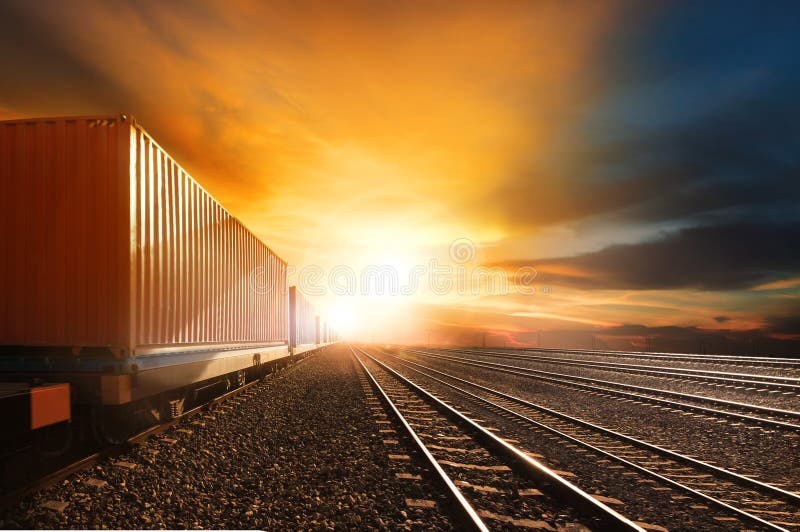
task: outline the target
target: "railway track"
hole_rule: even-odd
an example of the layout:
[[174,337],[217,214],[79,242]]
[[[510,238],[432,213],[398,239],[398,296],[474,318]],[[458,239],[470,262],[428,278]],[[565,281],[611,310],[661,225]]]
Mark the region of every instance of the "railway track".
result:
[[800,529],[800,495],[775,486],[617,432],[514,396],[391,354],[385,353],[415,373],[420,374],[493,411],[499,416],[510,416],[527,424],[533,431],[558,436],[567,444],[573,444],[649,477],[722,510],[734,513],[746,522],[772,530]]
[[720,355],[685,354],[642,352],[625,352],[606,350],[557,349],[543,348],[525,348],[520,351],[527,352],[562,354],[589,355],[603,356],[607,357],[652,359],[668,361],[707,364],[711,364],[720,366],[751,367],[755,368],[766,367],[789,369],[800,371],[800,360],[791,358]]
[[567,358],[542,356],[483,350],[461,349],[447,349],[448,352],[463,353],[489,357],[551,363],[567,366],[607,370],[616,372],[645,375],[693,381],[716,383],[750,389],[769,389],[788,392],[800,393],[800,378],[726,372],[719,371],[619,363],[611,363],[596,361],[580,361]]
[[[593,378],[576,376],[510,365],[471,360],[418,349],[408,349],[407,351],[418,355],[539,380],[555,384],[612,396],[663,405],[673,408],[698,412],[709,415],[754,423],[761,425],[796,431],[800,430],[800,412],[778,409],[703,396],[608,381]],[[705,406],[695,403],[701,403],[715,406]]]
[[[539,519],[544,515],[557,515],[566,527],[581,523],[594,529],[611,530],[645,530],[638,525],[583,491],[518,448],[497,436],[490,430],[405,377],[363,350],[357,348],[353,355],[411,439],[429,463],[439,482],[451,496],[452,504],[457,507],[462,521],[475,529],[522,527],[547,527],[548,523]],[[551,497],[542,501],[543,492]]]

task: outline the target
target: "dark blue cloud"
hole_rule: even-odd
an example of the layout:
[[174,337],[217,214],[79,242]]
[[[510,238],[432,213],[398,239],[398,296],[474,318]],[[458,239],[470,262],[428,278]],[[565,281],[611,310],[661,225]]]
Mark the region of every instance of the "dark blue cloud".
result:
[[710,2],[666,3],[658,9],[644,8],[637,1],[624,15],[594,67],[602,73],[601,91],[584,116],[571,127],[551,155],[555,175],[542,177],[540,168],[523,164],[511,181],[499,187],[489,203],[502,209],[500,215],[520,225],[539,226],[586,219],[596,223],[599,218],[622,224],[655,223],[672,228],[749,222],[755,218],[784,221],[800,217],[800,88],[800,3]]
[[640,191],[630,202],[612,209],[627,219],[662,220],[699,216],[744,220],[759,214],[775,218],[798,217],[796,205],[800,197],[800,46],[800,3],[690,2],[627,18],[627,22],[611,41],[605,56],[607,90],[579,131],[583,146],[584,181],[619,187],[621,182]]
[[[612,246],[579,256],[533,261],[540,265],[565,265],[593,274],[589,277],[556,276],[549,281],[583,288],[739,290],[768,281],[795,276],[800,270],[800,254],[793,243],[800,240],[800,31],[800,3],[695,2],[680,4],[668,3],[653,11],[630,8],[600,61],[605,67],[605,88],[586,119],[573,130],[574,140],[560,157],[574,204],[587,207],[577,213],[593,220],[600,218],[626,225],[660,223],[684,228],[648,242]],[[791,311],[782,318],[775,317],[776,329],[797,331]]]
[[798,59],[792,48],[798,44],[797,25],[800,20],[800,5],[795,1],[741,1],[719,0],[715,1],[692,1],[664,3],[660,9],[644,13],[639,18],[635,16],[641,8],[642,3],[633,3],[627,24],[612,35],[608,49],[611,54],[617,53],[624,64],[623,69],[639,77],[672,79],[684,77],[690,73],[733,72],[749,68],[768,68],[777,67],[782,70],[797,63]]
[[[123,104],[129,96],[119,84],[71,52],[52,31],[25,14],[25,4],[0,0],[0,66],[4,72],[0,90],[0,108],[34,110],[54,115],[72,114],[99,114],[103,112],[115,113],[125,108]],[[46,97],[42,96],[42,88],[47,90]]]
[[[507,266],[533,265],[543,270],[540,281],[544,283],[586,289],[678,289],[731,290],[748,288],[760,284],[793,276],[800,270],[800,253],[797,252],[795,242],[800,242],[800,224],[791,222],[779,223],[752,222],[727,225],[686,228],[656,240],[635,244],[614,245],[601,250],[576,256],[530,261],[511,261],[503,264]],[[580,275],[549,273],[554,271],[580,271]]]

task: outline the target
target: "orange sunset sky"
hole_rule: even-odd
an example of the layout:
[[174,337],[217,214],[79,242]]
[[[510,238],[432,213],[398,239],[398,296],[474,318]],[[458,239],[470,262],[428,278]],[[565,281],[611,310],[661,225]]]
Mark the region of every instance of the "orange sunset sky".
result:
[[[800,261],[798,257],[799,119],[796,16],[720,3],[602,2],[253,2],[240,0],[223,2],[0,2],[0,64],[5,74],[0,89],[0,118],[129,112],[227,209],[292,265],[295,283],[311,265],[322,271],[324,290],[308,290],[310,298],[348,338],[392,342],[482,343],[484,330],[488,344],[631,348],[686,351],[797,353],[800,342]],[[471,272],[483,266],[509,281],[502,292],[485,285],[437,293],[426,274],[410,293],[337,295],[325,281],[339,264],[360,276],[369,265],[394,267],[402,286],[416,265],[428,267],[432,259]],[[520,267],[538,272],[520,291],[513,273]],[[466,245],[467,260],[451,255],[455,245]]]

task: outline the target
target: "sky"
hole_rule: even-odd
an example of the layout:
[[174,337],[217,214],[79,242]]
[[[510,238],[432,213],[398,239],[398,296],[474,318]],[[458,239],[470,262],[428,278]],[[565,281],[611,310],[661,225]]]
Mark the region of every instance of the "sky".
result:
[[569,2],[311,2],[203,1],[31,2],[0,0],[0,118],[131,113],[203,186],[291,265],[292,279],[347,338],[380,341],[777,354],[800,354],[800,45],[800,6],[795,2]]

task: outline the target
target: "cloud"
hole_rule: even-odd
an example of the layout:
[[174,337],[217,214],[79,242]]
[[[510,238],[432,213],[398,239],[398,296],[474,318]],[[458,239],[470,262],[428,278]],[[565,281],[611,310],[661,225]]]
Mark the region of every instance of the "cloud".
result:
[[777,281],[771,282],[754,287],[753,286],[753,290],[764,291],[779,291],[791,289],[798,287],[800,287],[800,277],[792,277],[794,278],[782,279]]
[[792,299],[789,303],[780,308],[775,309],[766,316],[764,329],[770,334],[778,336],[792,338],[800,340],[800,304],[796,299]]
[[60,93],[46,114],[130,112],[210,191],[290,261],[299,260],[313,238],[319,255],[333,254],[345,261],[351,254],[344,250],[370,228],[380,229],[366,206],[375,198],[404,196],[412,199],[390,206],[404,221],[407,242],[433,232],[443,244],[467,229],[478,234],[496,234],[503,229],[485,226],[480,213],[464,208],[492,188],[499,174],[504,177],[519,159],[546,152],[548,142],[588,100],[599,41],[613,28],[617,2],[588,6],[569,3],[514,3],[498,6],[484,2],[419,5],[411,3],[341,3],[177,2],[122,1],[110,3],[77,0],[67,3],[4,2],[9,15],[0,22],[0,34],[16,26],[24,27],[23,49],[42,50],[33,60],[14,62],[22,98],[7,106],[19,115],[40,115],[53,85],[40,82],[50,72],[63,83],[77,83],[76,90]]
[[61,116],[66,108],[76,114],[92,114],[98,111],[105,112],[111,109],[117,110],[127,95],[114,79],[98,71],[83,57],[72,53],[52,32],[42,31],[42,25],[24,15],[22,6],[9,2],[0,2],[0,65],[4,70],[2,88],[0,92],[0,119],[27,116]]
[[758,214],[774,218],[797,217],[795,207],[800,197],[800,109],[796,96],[800,89],[800,59],[789,51],[797,47],[798,37],[791,20],[797,21],[797,6],[765,12],[755,7],[732,10],[719,4],[702,5],[638,15],[610,35],[602,50],[604,69],[592,104],[576,109],[572,121],[547,142],[547,155],[518,160],[518,165],[480,205],[487,219],[499,220],[523,232],[553,224],[613,222],[620,224],[645,224],[692,219],[694,224],[742,222]]
[[595,118],[582,135],[554,150],[553,161],[521,168],[515,176],[501,184],[484,204],[490,218],[495,217],[515,226],[520,230],[555,224],[602,219],[618,223],[651,223],[672,220],[692,219],[720,223],[740,221],[765,212],[776,218],[797,215],[793,208],[800,200],[800,108],[793,96],[800,91],[800,79],[777,79],[754,80],[750,87],[706,115],[693,117],[691,121],[657,127],[632,126],[623,133],[614,132],[619,117]]
[[[548,329],[589,328],[586,318],[601,323],[661,323],[686,314],[687,306],[643,295],[633,306],[603,290],[677,289],[742,290],[762,282],[755,308],[797,280],[798,264],[790,248],[798,239],[800,123],[796,25],[792,17],[730,9],[726,4],[621,8],[616,2],[590,3],[284,3],[192,1],[32,2],[0,1],[0,65],[7,74],[0,89],[0,116],[7,117],[130,112],[216,197],[287,260],[294,263],[368,263],[390,255],[409,260],[464,236],[496,248],[498,262],[530,256],[543,273],[536,282],[570,287],[570,300],[550,304],[505,298],[509,311],[488,317],[457,311],[440,320],[467,339],[475,322],[506,334],[508,341],[529,341],[534,316],[549,315]],[[755,320],[739,306],[703,299],[690,314],[697,325],[739,328]],[[782,311],[758,315],[776,331],[792,330]],[[415,333],[394,314],[386,322],[408,339]],[[533,244],[502,248],[505,237]],[[564,252],[561,237],[577,241]],[[670,232],[655,240],[651,235],[665,227]],[[603,226],[603,238],[585,229]],[[732,322],[714,321],[714,316],[731,316]]]
[[[570,349],[605,348],[619,350],[680,352],[788,356],[795,356],[800,348],[800,324],[795,316],[783,315],[774,319],[774,330],[747,329],[743,330],[725,329],[710,329],[692,326],[650,326],[638,323],[627,323],[619,325],[563,328],[558,322],[546,318],[522,320],[515,316],[512,321],[503,320],[502,316],[488,312],[459,312],[434,306],[418,306],[415,310],[421,325],[410,335],[403,337],[402,342],[426,344],[429,337],[432,344],[462,345],[478,346],[485,342],[488,347],[540,347]],[[388,336],[380,340],[392,341]]]
[[728,225],[695,227],[680,230],[657,240],[635,244],[611,246],[596,252],[567,257],[525,261],[511,261],[504,264],[506,268],[523,265],[533,265],[540,272],[536,282],[587,289],[659,290],[684,288],[707,290],[726,290],[746,288],[796,274],[800,267],[800,258],[793,243],[800,241],[800,223],[790,222],[753,222]]

